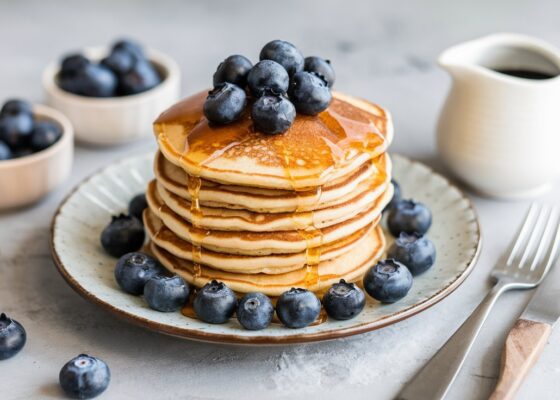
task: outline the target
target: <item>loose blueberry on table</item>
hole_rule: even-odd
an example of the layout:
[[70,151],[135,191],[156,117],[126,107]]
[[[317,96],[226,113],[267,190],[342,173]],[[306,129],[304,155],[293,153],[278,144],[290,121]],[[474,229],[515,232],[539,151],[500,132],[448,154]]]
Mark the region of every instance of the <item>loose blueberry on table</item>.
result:
[[151,309],[163,312],[170,312],[179,310],[187,302],[190,291],[188,284],[178,275],[171,276],[155,275],[146,282],[143,290],[144,298]]
[[110,382],[110,370],[105,362],[95,357],[84,354],[80,354],[66,363],[62,368],[59,374],[59,382],[66,395],[72,398],[83,399],[90,399],[97,396],[107,389]]
[[148,281],[157,275],[163,274],[164,270],[156,259],[146,254],[138,252],[133,252],[123,255],[117,262],[114,273],[116,281],[121,288],[126,292],[135,295],[139,295],[144,292],[144,288]]
[[363,279],[363,287],[370,296],[383,303],[392,303],[398,301],[407,295],[412,286],[413,280],[412,275],[406,266],[392,259],[389,259],[380,261],[374,266],[367,271]]
[[142,48],[139,44],[128,40],[120,40],[113,45],[109,54],[99,62],[95,62],[80,54],[70,54],[63,58],[58,76],[58,83],[61,89],[77,95],[92,97],[110,97],[131,95],[141,93],[153,88],[161,83],[162,78],[154,64],[146,57]]
[[290,42],[275,40],[265,44],[260,53],[260,61],[253,65],[249,59],[240,55],[232,55],[220,63],[213,77],[214,89],[210,91],[204,106],[204,113],[209,122],[216,125],[229,124],[241,118],[248,103],[251,110],[251,116],[255,130],[267,134],[277,134],[285,132],[290,128],[296,118],[296,111],[308,115],[317,115],[328,107],[332,98],[330,87],[334,84],[335,75],[330,62],[319,57],[309,57],[305,60],[300,51]]
[[135,217],[121,214],[117,216],[113,216],[111,221],[107,227],[102,232],[100,240],[103,247],[107,253],[115,257],[120,257],[128,253],[139,250],[143,245],[145,238],[145,232],[142,223]]
[[145,193],[141,193],[133,197],[129,204],[128,210],[130,215],[136,218],[142,222],[143,211],[148,207],[147,201]]
[[314,322],[319,316],[321,309],[321,303],[315,294],[309,290],[298,288],[293,288],[288,291],[283,293],[278,299],[276,306],[276,312],[281,322],[286,326],[290,328],[302,328],[307,326]]
[[343,279],[338,283],[333,284],[323,297],[323,305],[328,315],[332,318],[338,320],[347,320],[355,317],[362,311],[365,305],[365,296],[362,290],[354,283],[348,283]]
[[226,322],[231,318],[237,307],[237,299],[234,292],[228,286],[223,283],[212,280],[198,291],[193,302],[193,308],[198,318],[205,322],[213,324],[221,324]]
[[26,342],[26,331],[20,323],[8,317],[6,314],[2,313],[0,316],[0,360],[4,360],[12,357],[18,353],[24,346]]
[[405,232],[410,234],[417,233],[423,236],[428,230],[432,223],[432,217],[431,212],[424,204],[410,200],[398,200],[390,210],[388,215],[387,222],[388,227],[392,235],[398,237],[401,232]]
[[236,313],[239,322],[246,330],[260,330],[269,326],[272,320],[274,313],[274,307],[269,297],[262,293],[247,293],[239,302]]
[[51,146],[59,140],[62,135],[62,129],[58,124],[53,121],[42,119],[38,121],[32,111],[32,107],[28,102],[17,99],[13,99],[6,102],[0,111],[0,161],[27,156],[45,149]]
[[413,275],[418,275],[426,271],[434,265],[436,256],[436,250],[433,242],[426,237],[416,233],[410,234],[402,231],[399,236],[388,250],[388,257],[394,259],[407,267]]

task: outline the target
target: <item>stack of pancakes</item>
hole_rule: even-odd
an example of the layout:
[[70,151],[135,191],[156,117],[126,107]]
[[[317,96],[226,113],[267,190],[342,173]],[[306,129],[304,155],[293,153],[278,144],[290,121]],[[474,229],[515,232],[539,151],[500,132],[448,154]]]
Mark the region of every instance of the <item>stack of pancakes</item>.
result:
[[154,124],[159,149],[154,160],[155,178],[147,188],[148,209],[144,212],[144,222],[151,241],[151,250],[164,266],[199,288],[214,279],[223,282],[239,293],[257,291],[276,297],[292,287],[302,287],[314,291],[325,289],[341,279],[356,282],[384,251],[385,243],[379,223],[382,210],[392,197],[393,188],[390,182],[390,160],[386,152],[392,137],[391,118],[383,108],[336,92],[328,109],[317,116],[297,115],[293,126],[284,134],[268,135],[254,131],[249,111],[239,120],[229,125],[211,126],[201,111],[207,93],[200,93],[178,103],[162,114]]

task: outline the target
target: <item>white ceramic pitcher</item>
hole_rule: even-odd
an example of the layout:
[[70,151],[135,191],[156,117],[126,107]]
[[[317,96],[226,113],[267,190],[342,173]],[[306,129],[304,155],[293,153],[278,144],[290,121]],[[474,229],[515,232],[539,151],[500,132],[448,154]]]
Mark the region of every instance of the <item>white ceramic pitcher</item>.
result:
[[[454,46],[442,53],[439,59],[440,66],[450,73],[453,83],[442,111],[437,130],[438,148],[443,161],[455,175],[480,193],[493,197],[516,198],[535,196],[546,190],[560,174],[560,51],[548,43],[523,35],[505,33],[492,35]],[[505,70],[524,70],[537,72],[551,76],[547,79],[528,79],[501,72]]]

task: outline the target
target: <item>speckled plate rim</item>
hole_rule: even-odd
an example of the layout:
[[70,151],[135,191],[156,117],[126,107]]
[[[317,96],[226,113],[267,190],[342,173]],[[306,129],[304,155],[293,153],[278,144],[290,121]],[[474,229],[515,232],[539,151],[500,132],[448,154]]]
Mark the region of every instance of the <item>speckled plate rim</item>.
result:
[[471,273],[477,262],[482,248],[482,235],[478,215],[471,201],[463,192],[447,179],[424,164],[399,154],[392,153],[391,157],[396,157],[411,164],[421,166],[430,174],[435,175],[444,181],[445,185],[457,191],[462,200],[466,201],[468,209],[473,213],[475,228],[474,233],[477,237],[475,250],[463,270],[448,284],[430,297],[404,309],[371,322],[365,322],[346,327],[314,333],[300,333],[288,336],[261,335],[257,336],[245,336],[237,334],[218,334],[196,329],[171,326],[148,319],[123,310],[106,301],[99,298],[82,286],[68,271],[61,259],[55,245],[55,229],[58,217],[62,209],[72,196],[83,186],[95,177],[114,165],[124,163],[134,156],[123,159],[98,170],[80,182],[61,202],[57,208],[52,219],[50,231],[50,247],[55,266],[66,282],[81,296],[116,316],[139,326],[161,333],[176,337],[203,342],[219,344],[254,345],[275,345],[298,344],[331,340],[351,336],[376,330],[391,325],[415,315],[433,306],[445,298],[457,289]]

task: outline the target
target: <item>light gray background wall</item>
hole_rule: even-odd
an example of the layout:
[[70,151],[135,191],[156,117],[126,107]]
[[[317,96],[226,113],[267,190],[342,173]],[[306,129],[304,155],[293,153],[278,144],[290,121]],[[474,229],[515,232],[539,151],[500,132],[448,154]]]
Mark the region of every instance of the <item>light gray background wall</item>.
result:
[[[313,394],[324,399],[387,399],[396,394],[406,380],[434,353],[479,301],[488,287],[487,273],[508,240],[527,203],[500,203],[471,196],[479,212],[485,237],[483,253],[476,271],[458,291],[440,304],[422,314],[381,331],[324,344],[277,348],[240,348],[200,344],[167,337],[123,323],[80,298],[63,281],[51,263],[48,244],[50,219],[58,203],[83,177],[114,160],[153,148],[152,139],[111,150],[78,147],[72,176],[65,186],[35,207],[0,215],[0,309],[20,320],[28,329],[29,343],[18,357],[0,363],[0,397],[9,399],[56,398],[61,395],[57,385],[58,370],[70,357],[85,351],[106,359],[112,369],[113,381],[102,399],[182,398],[207,399],[306,398]],[[539,36],[560,46],[560,3],[553,1],[319,1],[86,1],[4,1],[0,1],[0,100],[14,95],[41,102],[40,73],[46,64],[63,53],[87,45],[103,44],[125,34],[174,56],[182,67],[184,95],[209,87],[215,66],[230,53],[242,53],[255,60],[263,43],[276,37],[295,42],[305,54],[315,54],[330,58],[337,72],[336,89],[373,100],[389,108],[394,115],[396,134],[393,150],[423,161],[442,171],[434,147],[434,125],[450,79],[434,64],[438,54],[451,44],[496,31],[515,31]],[[495,383],[503,337],[527,300],[527,292],[508,294],[499,304],[451,394],[452,399],[485,399]],[[540,363],[521,390],[519,399],[554,399],[560,397],[560,334],[556,331]],[[560,195],[558,188],[546,198],[558,202]]]

